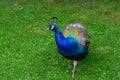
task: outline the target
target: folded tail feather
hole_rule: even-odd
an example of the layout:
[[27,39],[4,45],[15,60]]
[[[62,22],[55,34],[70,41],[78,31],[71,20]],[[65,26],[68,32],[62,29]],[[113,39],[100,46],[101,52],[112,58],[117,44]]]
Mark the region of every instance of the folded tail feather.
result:
[[70,36],[72,36],[76,38],[80,44],[86,47],[90,46],[89,45],[90,39],[89,41],[89,36],[82,25],[78,23],[72,24],[74,23],[71,23],[67,25],[63,32],[63,34],[65,37]]

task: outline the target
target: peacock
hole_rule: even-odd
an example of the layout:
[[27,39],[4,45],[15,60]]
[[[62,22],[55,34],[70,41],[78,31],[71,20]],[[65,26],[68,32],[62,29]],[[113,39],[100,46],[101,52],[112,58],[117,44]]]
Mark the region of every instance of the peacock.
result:
[[90,39],[88,33],[87,33],[82,25],[78,23],[74,23],[74,24],[72,23],[68,24],[64,30],[62,31],[61,32],[60,27],[57,26],[56,21],[59,18],[55,17],[50,18],[52,19],[52,23],[49,25],[48,30],[54,31],[55,33],[55,38],[54,36],[56,43],[58,52],[64,57],[69,60],[73,60],[73,65],[72,74],[72,78],[74,78],[75,74],[75,72],[77,64],[78,61],[84,59],[88,54],[88,49],[90,41]]

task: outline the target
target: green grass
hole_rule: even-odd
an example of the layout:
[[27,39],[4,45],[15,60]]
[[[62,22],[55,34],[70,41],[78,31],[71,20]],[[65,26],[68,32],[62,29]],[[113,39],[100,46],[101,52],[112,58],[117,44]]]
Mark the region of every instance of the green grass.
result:
[[42,1],[38,0],[34,1],[30,0],[31,1],[23,0],[24,1],[16,0],[1,0],[0,3],[0,80],[70,80],[71,78],[71,69],[67,69],[67,60],[64,58],[57,52],[55,43],[54,38],[54,33],[49,31],[45,31],[50,22],[50,18],[55,15],[59,18],[59,20],[57,24],[61,27],[62,31],[68,23],[73,22],[78,22],[83,24],[88,32],[91,38],[91,42],[89,50],[89,54],[87,58],[82,61],[79,62],[77,68],[76,74],[74,80],[119,80],[120,78],[120,6],[120,2],[116,0],[116,1],[111,0],[111,1],[107,0],[102,2],[103,1],[95,1],[93,0],[92,2],[85,0],[86,1],[80,0],[82,1],[77,2],[77,0],[73,1],[69,1],[67,0],[63,2],[59,0],[55,1],[51,0]]

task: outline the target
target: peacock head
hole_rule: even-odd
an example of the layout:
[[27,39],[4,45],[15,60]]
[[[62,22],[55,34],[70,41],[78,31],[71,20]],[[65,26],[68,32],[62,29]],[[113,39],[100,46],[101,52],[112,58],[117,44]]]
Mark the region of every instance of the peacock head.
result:
[[56,31],[57,27],[58,26],[54,23],[53,23],[49,25],[48,30],[55,31]]
[[56,32],[60,32],[60,28],[58,27],[56,23],[58,19],[58,18],[54,16],[54,17],[51,18],[51,23],[48,28],[47,30],[50,30]]

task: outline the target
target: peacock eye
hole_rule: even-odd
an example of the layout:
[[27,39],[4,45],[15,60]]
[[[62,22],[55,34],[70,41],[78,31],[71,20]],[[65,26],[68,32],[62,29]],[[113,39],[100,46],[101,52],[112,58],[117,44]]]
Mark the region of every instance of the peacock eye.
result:
[[54,26],[51,26],[51,30],[55,29],[54,28]]

